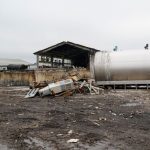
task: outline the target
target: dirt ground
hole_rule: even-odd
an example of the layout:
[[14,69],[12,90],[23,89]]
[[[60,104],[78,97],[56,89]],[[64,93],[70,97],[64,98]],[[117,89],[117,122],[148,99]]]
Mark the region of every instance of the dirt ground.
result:
[[[54,98],[50,97],[41,98],[37,97],[30,99],[24,99],[24,96],[29,88],[23,87],[1,87],[0,90],[0,150],[150,150],[150,90],[128,90],[106,91],[100,95],[76,95],[67,98],[59,97]],[[75,143],[72,143],[70,139],[73,139]]]

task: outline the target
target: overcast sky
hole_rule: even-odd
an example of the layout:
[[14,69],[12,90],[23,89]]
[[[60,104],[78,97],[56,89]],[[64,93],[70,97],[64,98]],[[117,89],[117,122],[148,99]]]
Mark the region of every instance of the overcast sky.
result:
[[7,58],[20,58],[31,62],[35,62],[35,57],[33,54],[33,52],[40,50],[57,43],[63,41],[69,41],[95,48],[102,50],[112,50],[116,44],[120,50],[131,49],[142,49],[146,43],[150,43],[150,0],[0,0],[0,57]]

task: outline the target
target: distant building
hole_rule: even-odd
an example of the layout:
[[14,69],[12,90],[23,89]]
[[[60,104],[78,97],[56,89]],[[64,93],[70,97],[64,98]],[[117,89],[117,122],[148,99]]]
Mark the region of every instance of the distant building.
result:
[[14,69],[12,68],[18,68],[19,70],[19,67],[22,68],[20,67],[25,68],[26,65],[28,69],[29,65],[30,67],[30,63],[26,61],[19,59],[12,59],[0,58],[0,68],[1,72],[3,70],[9,70],[10,68]]
[[0,66],[0,70],[7,70],[7,66]]
[[28,67],[28,70],[33,70],[37,69],[37,64],[35,62],[34,64],[30,64]]

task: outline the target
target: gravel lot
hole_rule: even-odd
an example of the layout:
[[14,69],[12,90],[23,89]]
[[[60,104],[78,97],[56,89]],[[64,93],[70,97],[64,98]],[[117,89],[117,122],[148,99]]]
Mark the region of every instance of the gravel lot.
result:
[[58,97],[54,98],[50,97],[41,98],[37,96],[37,97],[30,99],[24,99],[24,95],[28,92],[28,87],[0,87],[0,150],[66,150],[150,150],[150,90],[126,90],[106,91],[99,95],[82,95],[78,94],[68,98]]

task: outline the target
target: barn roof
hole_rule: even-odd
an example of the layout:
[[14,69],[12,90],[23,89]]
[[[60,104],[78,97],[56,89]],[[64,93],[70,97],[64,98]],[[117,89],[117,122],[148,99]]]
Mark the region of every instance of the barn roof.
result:
[[86,52],[87,54],[87,52],[91,53],[95,53],[95,52],[99,51],[99,50],[85,46],[78,44],[67,41],[63,41],[63,42],[57,44],[49,47],[42,50],[40,50],[34,53],[36,55],[52,55],[56,57],[61,57],[68,58],[72,57],[76,54],[80,55],[79,54],[81,53],[82,54]]

